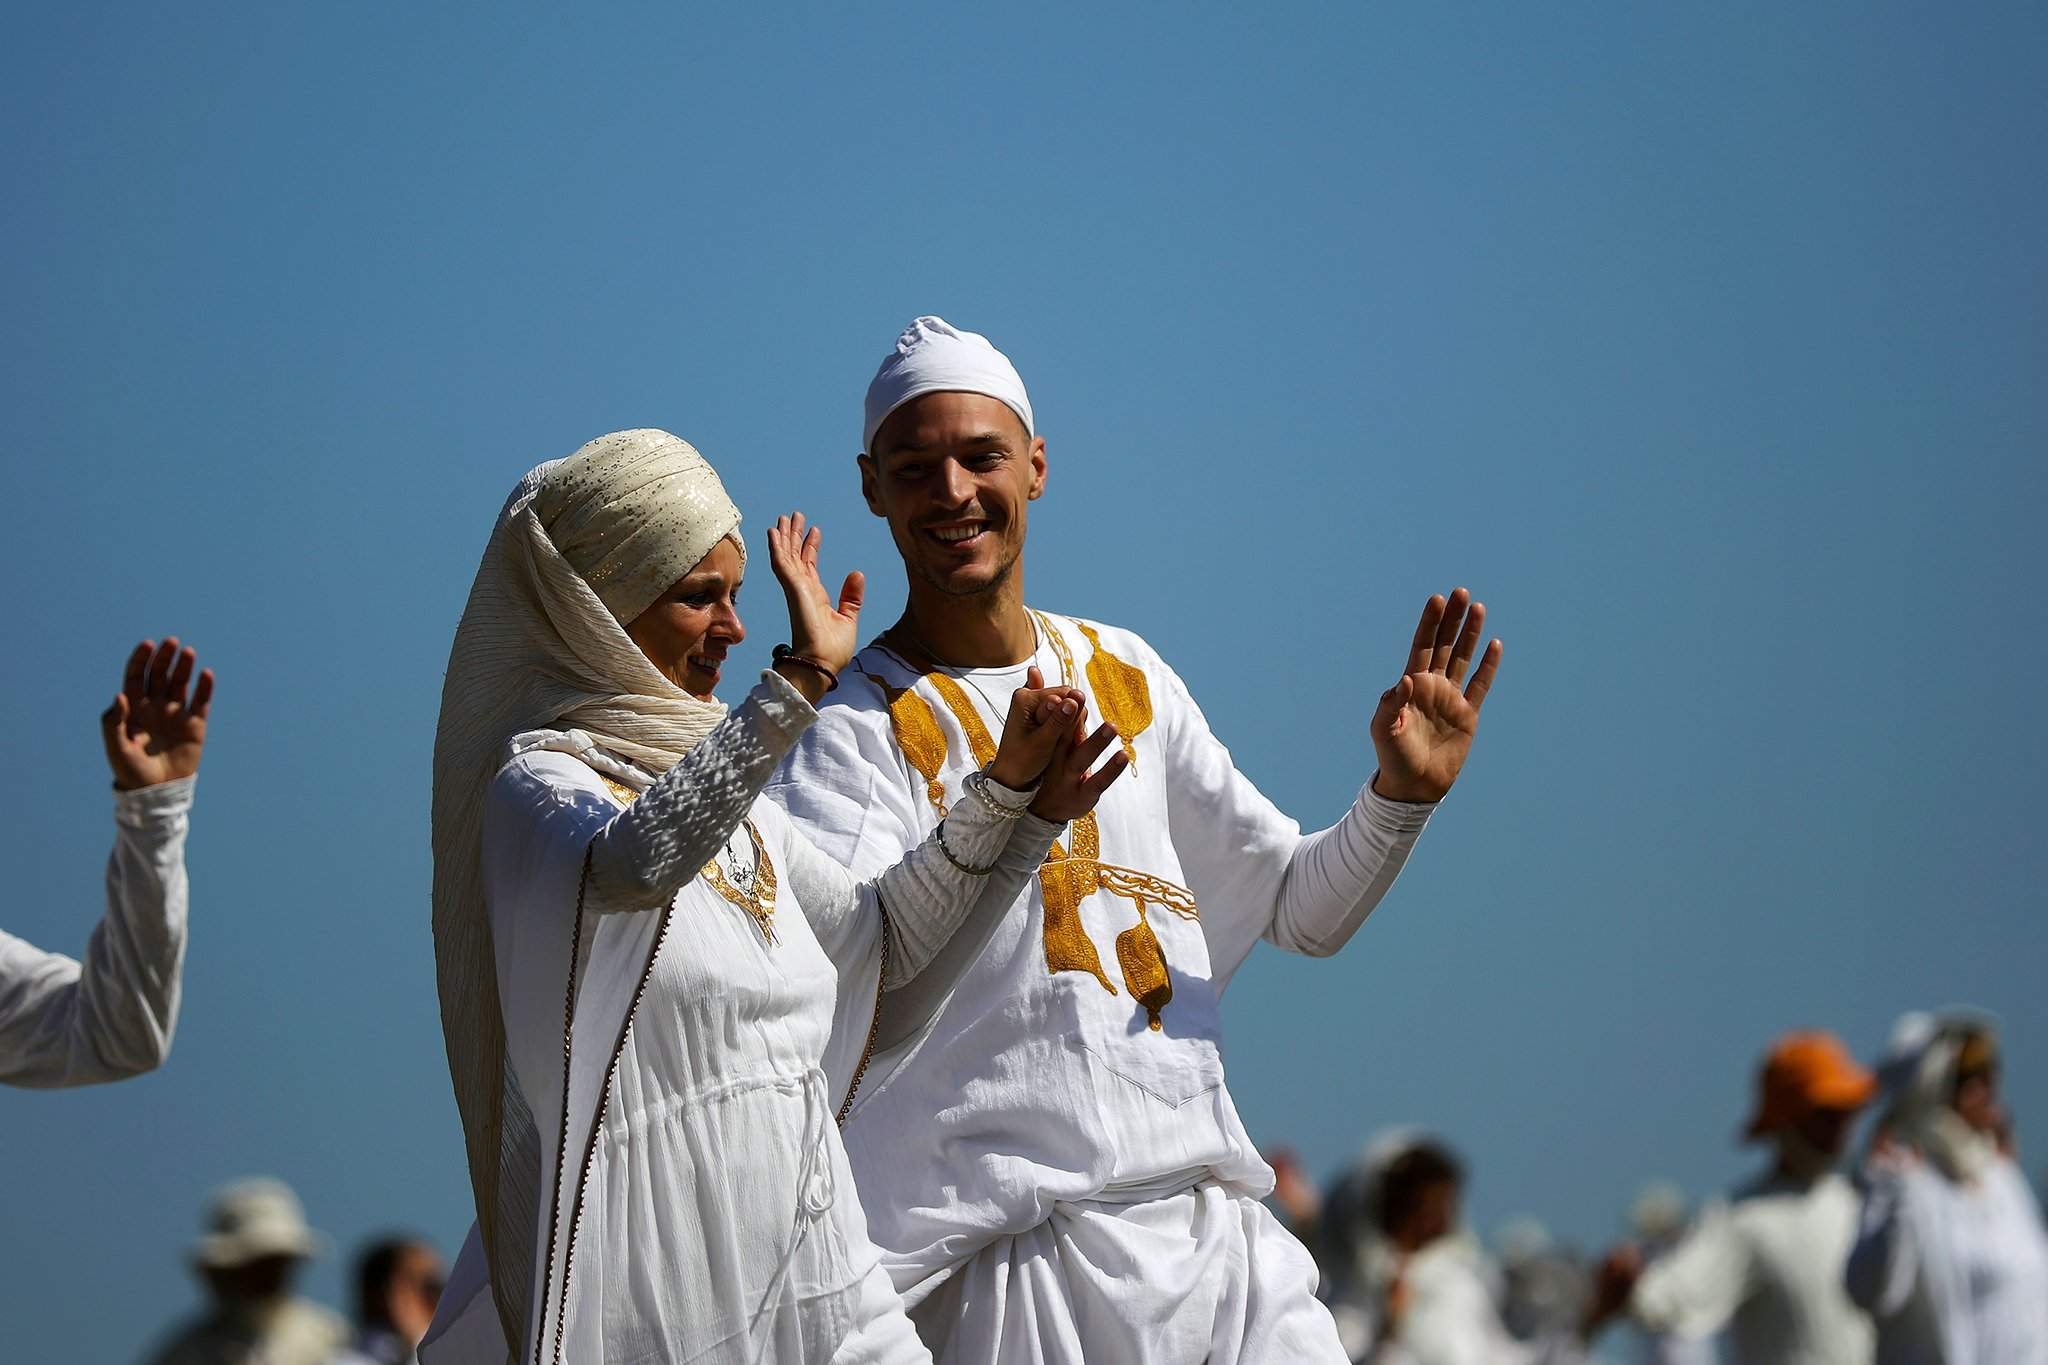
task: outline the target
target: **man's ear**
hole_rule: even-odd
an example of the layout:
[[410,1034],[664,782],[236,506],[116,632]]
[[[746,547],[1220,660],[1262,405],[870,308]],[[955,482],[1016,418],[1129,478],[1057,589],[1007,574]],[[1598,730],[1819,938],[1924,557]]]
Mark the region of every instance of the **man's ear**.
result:
[[877,517],[886,518],[886,512],[879,500],[879,473],[873,458],[865,453],[857,455],[857,463],[860,473],[862,495],[870,512]]
[[1041,497],[1045,489],[1047,476],[1046,443],[1043,437],[1037,437],[1032,440],[1029,457],[1032,471],[1030,484],[1027,496],[1029,500],[1036,500]]

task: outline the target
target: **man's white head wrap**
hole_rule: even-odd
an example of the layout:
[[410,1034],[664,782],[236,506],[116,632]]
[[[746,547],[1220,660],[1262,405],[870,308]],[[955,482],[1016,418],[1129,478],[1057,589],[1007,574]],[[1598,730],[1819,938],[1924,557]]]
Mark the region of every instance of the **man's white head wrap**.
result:
[[937,316],[919,316],[903,331],[868,387],[865,400],[862,451],[870,454],[876,433],[892,412],[914,399],[933,392],[968,392],[995,398],[1013,410],[1031,438],[1036,435],[1032,408],[1022,380],[1009,359],[980,334],[958,330]]
[[636,429],[600,437],[567,458],[538,466],[521,480],[499,516],[456,632],[446,674],[435,741],[432,805],[434,937],[444,1034],[466,1142],[480,1235],[506,1341],[522,1340],[542,1172],[534,1112],[507,1062],[481,859],[483,802],[516,734],[545,728],[580,730],[603,749],[660,773],[680,759],[725,716],[726,707],[681,692],[635,645],[622,628],[736,530],[740,518],[711,467],[693,447],[664,431]]

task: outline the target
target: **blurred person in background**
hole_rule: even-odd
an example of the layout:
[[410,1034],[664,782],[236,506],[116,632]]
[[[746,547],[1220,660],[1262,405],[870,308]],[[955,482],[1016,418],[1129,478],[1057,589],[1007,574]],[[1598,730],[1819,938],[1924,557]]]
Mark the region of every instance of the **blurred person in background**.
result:
[[347,1340],[346,1323],[331,1311],[293,1295],[292,1285],[305,1262],[323,1250],[323,1239],[307,1227],[299,1201],[288,1186],[274,1179],[257,1177],[235,1181],[216,1192],[210,1203],[206,1232],[192,1250],[191,1261],[206,1290],[209,1305],[147,1358],[152,1365],[327,1365]]
[[1979,1014],[1957,1011],[1940,1014],[1911,1013],[1899,1019],[1880,1071],[1888,1105],[1864,1168],[1860,1227],[1844,1278],[1849,1294],[1875,1318],[1879,1365],[2048,1365],[2048,1244],[2038,1203],[2010,1152],[2010,1125],[1999,1095],[2000,1053],[1991,1021]]
[[0,1083],[50,1089],[112,1081],[154,1070],[169,1054],[178,1012],[186,937],[187,881],[183,858],[189,815],[214,686],[211,670],[196,672],[196,655],[173,638],[139,643],[129,657],[121,689],[101,718],[102,741],[113,778],[116,839],[106,870],[107,910],[91,936],[83,963],[0,931]]
[[1725,1330],[1728,1358],[1743,1365],[1868,1365],[1872,1349],[1871,1325],[1842,1290],[1841,1273],[1855,1235],[1858,1195],[1837,1168],[1858,1113],[1875,1093],[1876,1083],[1831,1033],[1802,1032],[1786,1035],[1771,1048],[1759,1073],[1756,1109],[1744,1132],[1745,1140],[1770,1144],[1771,1165],[1721,1203],[1709,1208],[1676,1246],[1647,1266],[1636,1248],[1620,1248],[1603,1263],[1599,1291],[1588,1311],[1588,1334],[1623,1310],[1651,1333],[1700,1340]]
[[1395,1130],[1378,1137],[1324,1199],[1318,1240],[1326,1297],[1350,1359],[1375,1365],[1530,1365],[1581,1361],[1584,1356],[1571,1332],[1534,1342],[1516,1341],[1501,1318],[1491,1266],[1460,1218],[1465,1173],[1459,1159],[1439,1140],[1413,1130]]
[[355,1279],[357,1330],[350,1347],[336,1356],[331,1365],[415,1365],[417,1348],[431,1322],[446,1279],[442,1259],[430,1244],[416,1237],[398,1236],[380,1239],[366,1246],[357,1258]]
[[1499,1266],[1501,1317],[1510,1334],[1520,1341],[1544,1341],[1575,1330],[1589,1292],[1589,1279],[1582,1259],[1569,1248],[1559,1245],[1542,1222],[1532,1216],[1521,1216],[1502,1225],[1495,1234],[1494,1245]]
[[[1691,1224],[1685,1193],[1668,1180],[1647,1182],[1629,1208],[1628,1226],[1636,1241],[1635,1256],[1640,1266],[1652,1266],[1678,1247]],[[1716,1344],[1719,1335],[1695,1339],[1668,1332],[1653,1331],[1636,1322],[1631,1328],[1638,1340],[1637,1357],[1643,1365],[1712,1365],[1720,1359]]]

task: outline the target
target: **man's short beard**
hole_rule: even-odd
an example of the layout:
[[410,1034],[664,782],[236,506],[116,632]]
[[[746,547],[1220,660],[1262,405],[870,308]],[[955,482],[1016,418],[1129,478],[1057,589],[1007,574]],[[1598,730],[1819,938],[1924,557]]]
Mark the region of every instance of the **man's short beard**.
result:
[[962,599],[974,598],[996,592],[1005,585],[1013,573],[1021,555],[1017,554],[1001,563],[987,582],[957,588],[944,581],[920,560],[913,561],[919,575],[930,586],[946,596]]

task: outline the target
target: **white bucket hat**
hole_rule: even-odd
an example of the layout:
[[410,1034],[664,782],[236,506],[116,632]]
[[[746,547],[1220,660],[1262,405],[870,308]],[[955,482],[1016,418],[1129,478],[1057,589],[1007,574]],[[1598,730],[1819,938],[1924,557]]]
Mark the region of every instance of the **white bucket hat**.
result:
[[274,1178],[256,1177],[233,1182],[214,1192],[207,1212],[207,1230],[191,1250],[194,1263],[210,1269],[231,1269],[262,1258],[278,1256],[309,1258],[325,1250],[325,1240],[307,1226],[299,1200],[288,1186]]

